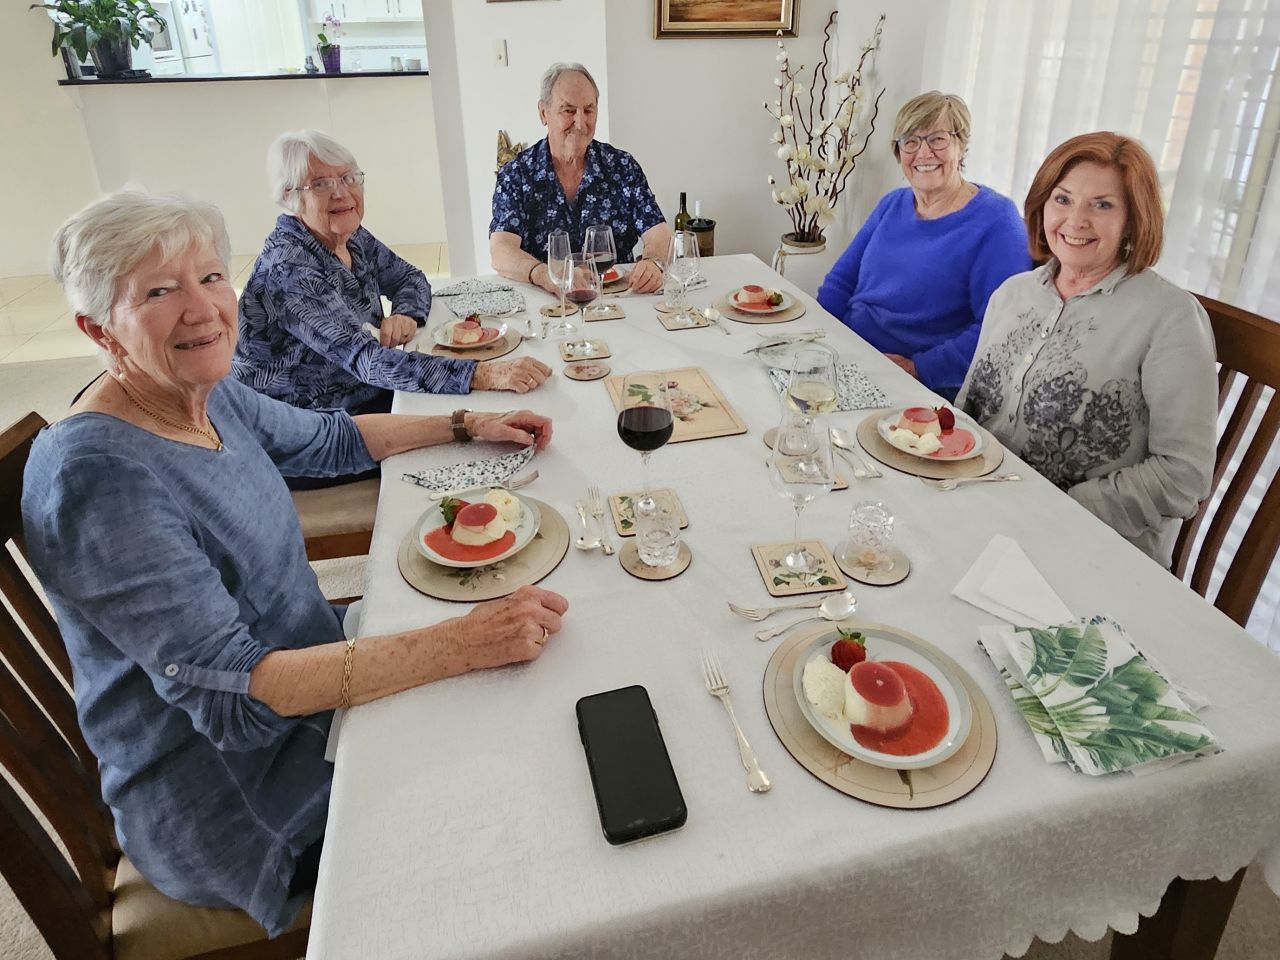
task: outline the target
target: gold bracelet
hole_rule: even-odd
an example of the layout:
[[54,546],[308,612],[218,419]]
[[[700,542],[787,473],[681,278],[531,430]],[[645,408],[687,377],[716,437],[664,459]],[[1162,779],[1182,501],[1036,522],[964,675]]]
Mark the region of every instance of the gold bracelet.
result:
[[355,644],[355,638],[348,638],[346,642],[344,661],[343,676],[340,695],[340,707],[346,709],[350,707],[350,684],[352,672]]

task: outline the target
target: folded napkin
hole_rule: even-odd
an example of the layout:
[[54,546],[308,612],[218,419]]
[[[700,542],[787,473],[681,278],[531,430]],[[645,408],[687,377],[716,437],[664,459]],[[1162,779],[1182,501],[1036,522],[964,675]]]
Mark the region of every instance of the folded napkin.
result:
[[402,474],[402,479],[413,484],[437,490],[458,490],[500,483],[509,479],[529,463],[536,451],[535,446],[531,445],[514,452],[495,457],[416,472]]
[[1221,752],[1221,746],[1164,675],[1139,652],[1119,623],[1101,614],[1044,628],[1018,628],[1001,625],[980,627],[980,643],[999,670],[1048,762],[1065,762],[1075,771],[1094,776],[1121,771],[1148,773],[1185,760]]
[[[880,408],[888,405],[888,400],[884,393],[861,372],[856,363],[837,364],[837,409],[843,411]],[[790,376],[789,371],[770,366],[768,373],[775,388],[780,395],[786,391]]]
[[794,343],[815,341],[826,337],[826,331],[819,329],[799,330],[783,335],[763,333],[756,334],[763,340],[758,345],[748,348],[744,353],[751,353]]
[[515,290],[511,285],[499,282],[474,279],[465,279],[432,291],[436,297],[448,297]]

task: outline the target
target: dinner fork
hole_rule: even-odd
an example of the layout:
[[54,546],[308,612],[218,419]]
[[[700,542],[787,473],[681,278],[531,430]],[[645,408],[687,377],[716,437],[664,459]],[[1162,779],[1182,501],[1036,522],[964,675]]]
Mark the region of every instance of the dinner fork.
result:
[[461,494],[478,490],[499,489],[514,491],[524,487],[538,478],[539,474],[536,469],[528,473],[504,482],[481,484],[469,487],[443,491],[432,491],[429,496],[431,500],[441,500],[448,497],[456,497]]
[[1015,482],[1022,479],[1019,474],[1010,473],[967,478],[952,478],[940,479],[920,478],[926,485],[942,491],[950,491],[964,485],[986,482]]
[[747,781],[748,789],[754,793],[765,793],[771,789],[771,782],[760,767],[759,763],[736,718],[729,696],[729,688],[718,660],[713,652],[703,649],[701,656],[702,673],[706,689],[724,705],[734,727],[741,761],[748,774]]
[[605,555],[612,556],[615,552],[608,529],[604,520],[605,510],[603,498],[599,486],[592,485],[588,488],[589,512],[596,518],[603,541],[603,551]]
[[728,605],[732,612],[749,620],[756,621],[763,621],[775,613],[795,609],[811,609],[820,606],[825,597],[819,597],[789,605],[780,605],[758,608],[743,607],[730,601]]

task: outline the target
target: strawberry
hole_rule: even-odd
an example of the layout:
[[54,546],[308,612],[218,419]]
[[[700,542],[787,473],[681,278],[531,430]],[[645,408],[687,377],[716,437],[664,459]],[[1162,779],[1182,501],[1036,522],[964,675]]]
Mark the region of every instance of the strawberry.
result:
[[452,524],[458,512],[470,504],[466,501],[451,497],[447,497],[441,500],[440,507],[442,515],[446,524]]
[[955,415],[953,411],[946,407],[939,407],[934,410],[937,414],[940,427],[944,431],[948,431],[954,429],[955,425]]
[[833,644],[830,654],[831,662],[847,673],[856,664],[865,661],[867,656],[865,644],[865,638],[861,632],[840,630],[840,638]]

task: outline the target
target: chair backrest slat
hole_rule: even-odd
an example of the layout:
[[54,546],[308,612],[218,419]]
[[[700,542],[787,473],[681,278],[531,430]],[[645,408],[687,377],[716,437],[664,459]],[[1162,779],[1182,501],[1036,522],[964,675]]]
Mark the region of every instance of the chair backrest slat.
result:
[[21,570],[13,556],[6,550],[0,554],[0,591],[6,598],[69,689],[73,684],[71,665],[55,619]]
[[1236,584],[1236,589],[1224,598],[1221,591],[1215,604],[1228,616],[1242,626],[1246,625],[1255,602],[1265,581],[1280,542],[1280,484],[1271,482],[1256,514],[1235,554],[1223,582]]

